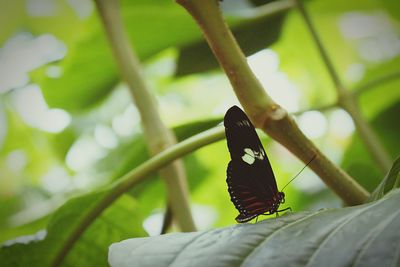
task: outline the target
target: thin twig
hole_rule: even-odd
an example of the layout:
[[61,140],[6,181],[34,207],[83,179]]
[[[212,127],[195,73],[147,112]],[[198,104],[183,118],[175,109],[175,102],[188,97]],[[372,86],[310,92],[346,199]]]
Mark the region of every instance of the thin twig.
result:
[[297,5],[300,12],[313,39],[324,62],[337,91],[338,95],[338,104],[349,113],[353,120],[362,140],[363,140],[370,154],[375,160],[384,174],[391,167],[391,159],[387,152],[382,145],[372,129],[362,116],[358,106],[357,101],[348,89],[343,84],[333,65],[331,60],[328,55],[305,8],[301,0],[296,0]]
[[391,73],[370,81],[357,87],[353,90],[353,95],[354,93],[355,97],[358,97],[368,91],[382,84],[387,83],[400,78],[400,72],[395,72]]
[[224,127],[216,127],[191,137],[173,146],[166,149],[134,169],[112,184],[100,201],[96,203],[94,207],[85,215],[77,226],[62,244],[61,248],[57,253],[51,265],[52,267],[60,266],[63,260],[88,227],[96,220],[96,218],[120,196],[142,182],[152,174],[156,172],[161,168],[169,164],[175,160],[184,156],[206,145],[216,142],[225,138]]
[[[147,84],[139,61],[132,47],[124,30],[120,13],[119,0],[96,0],[97,7],[110,43],[115,59],[123,78],[127,84],[140,115],[147,147],[153,156],[168,147],[176,143],[175,135],[164,125],[159,114],[155,96]],[[166,185],[169,201],[172,211],[181,230],[186,232],[195,231],[196,229],[191,213],[190,209],[188,188],[183,163],[180,159],[170,165],[160,170],[160,175],[163,179]]]
[[313,107],[306,109],[301,110],[294,112],[291,113],[291,115],[297,116],[302,114],[306,112],[313,111],[317,111],[324,112],[332,109],[338,106],[337,104],[330,104],[322,106],[317,107],[319,106],[313,108]]

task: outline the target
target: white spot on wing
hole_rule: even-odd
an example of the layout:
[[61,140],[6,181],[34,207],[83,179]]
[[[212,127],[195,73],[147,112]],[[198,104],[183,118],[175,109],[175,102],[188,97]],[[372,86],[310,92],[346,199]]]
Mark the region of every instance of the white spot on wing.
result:
[[257,159],[263,160],[265,155],[263,150],[260,146],[259,151],[254,151],[254,154]]
[[255,153],[254,155],[254,151],[249,148],[245,148],[244,151],[244,153],[249,155],[253,157],[254,157]]
[[247,154],[244,154],[246,155],[242,156],[242,160],[250,165],[252,165],[254,163],[255,159],[255,158]]
[[244,151],[244,155],[242,156],[242,160],[248,164],[251,165],[253,164],[255,160],[255,156],[254,151],[249,148],[245,148]]
[[250,165],[252,165],[255,161],[256,159],[261,160],[263,160],[265,157],[265,153],[261,147],[260,147],[258,152],[249,148],[245,148],[244,151],[244,155],[242,156],[242,160]]
[[244,121],[239,121],[238,120],[237,125],[241,127],[243,126],[250,127],[250,123],[246,120],[242,120]]

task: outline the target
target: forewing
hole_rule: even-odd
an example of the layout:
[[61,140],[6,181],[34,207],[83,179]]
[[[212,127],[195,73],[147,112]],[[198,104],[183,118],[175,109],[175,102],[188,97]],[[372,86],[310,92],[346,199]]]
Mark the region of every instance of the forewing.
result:
[[[239,164],[235,164],[235,171],[241,171],[241,179],[248,179],[251,182],[256,179],[256,184],[266,190],[271,190],[276,193],[277,191],[277,187],[274,175],[270,164],[266,154],[254,127],[244,112],[238,106],[232,106],[226,113],[224,119],[224,123],[228,147],[232,161],[244,163],[240,169]],[[246,170],[246,172],[241,170],[241,169]]]

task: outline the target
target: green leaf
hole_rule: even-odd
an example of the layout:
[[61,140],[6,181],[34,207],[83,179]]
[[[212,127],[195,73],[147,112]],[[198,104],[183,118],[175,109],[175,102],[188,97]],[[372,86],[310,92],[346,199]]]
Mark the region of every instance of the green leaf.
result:
[[394,18],[400,19],[400,2],[396,1],[388,0],[383,0],[382,3],[382,4]]
[[[231,21],[231,29],[234,36],[245,55],[251,55],[269,46],[278,40],[281,31],[281,27],[284,20],[285,14],[283,13],[262,17],[246,18],[246,19],[238,17],[227,17],[228,22]],[[184,46],[180,48],[176,72],[176,76],[181,76],[214,69],[218,67],[218,63],[210,49],[207,43],[203,38],[197,41]],[[239,9],[234,13],[240,15],[241,10]],[[263,4],[268,3],[274,1],[263,1]],[[192,63],[196,61],[196,65]]]
[[[135,203],[131,197],[125,196],[114,204],[99,217],[78,242],[68,257],[68,262],[75,266],[75,262],[87,261],[88,263],[81,266],[87,266],[95,263],[91,258],[96,259],[96,266],[104,265],[106,257],[102,258],[96,255],[100,253],[99,249],[103,249],[102,253],[106,256],[106,249],[110,243],[131,236],[144,236],[141,225],[144,215],[150,213],[159,202],[165,200],[164,187],[163,183],[156,178],[146,182],[133,190],[135,196],[139,197],[141,205],[139,215]],[[26,245],[16,244],[10,247],[4,247],[0,252],[0,262],[10,254],[9,261],[3,261],[10,266],[27,263],[32,255],[41,254],[37,261],[50,263],[57,252],[64,244],[66,240],[81,222],[81,220],[103,196],[104,192],[99,192],[72,199],[65,204],[53,214],[47,228],[48,233],[45,240]],[[122,147],[129,150],[117,150],[119,157],[113,160],[109,158],[101,164],[110,164],[109,169],[114,170],[115,179],[121,176],[149,158],[141,137]],[[175,127],[174,131],[180,141],[195,134],[217,125],[222,119],[210,119],[202,121],[194,122]],[[185,164],[195,178],[189,180],[192,186],[202,181],[200,173],[205,171],[200,164],[194,163],[195,158],[190,158]],[[31,229],[39,229],[35,226],[28,225],[19,231],[7,234],[15,236],[18,232],[25,234],[32,233]],[[28,240],[36,237],[35,235],[17,238],[16,240]],[[52,247],[48,250],[49,256],[39,252],[46,247]],[[96,241],[89,246],[87,239],[92,239]],[[24,257],[16,257],[17,253],[20,249],[24,251],[19,253]],[[118,161],[123,161],[121,165],[117,165]],[[126,208],[120,207],[125,204]]]
[[[0,25],[2,25],[2,29],[0,32],[0,43],[2,44],[13,35],[22,32],[30,32],[35,35],[46,34],[52,34],[66,42],[68,42],[74,39],[81,33],[83,24],[82,18],[78,17],[75,10],[72,8],[71,4],[63,0],[54,0],[48,3],[45,8],[40,7],[38,3],[29,2],[22,0],[16,0],[11,2],[7,1],[0,1]],[[67,23],[69,27],[62,27],[62,25],[66,25]]]
[[[1,266],[50,266],[59,252],[65,244],[67,239],[82,221],[82,219],[104,195],[104,192],[98,192],[71,199],[55,212],[49,222],[46,231],[43,230],[34,235],[22,237],[6,242],[0,249],[0,258]],[[141,226],[142,220],[136,202],[130,197],[125,195],[108,208],[88,229],[81,237],[67,257],[64,262],[69,266],[107,266],[107,247],[113,242],[130,237],[146,235]]]
[[[98,103],[111,92],[120,79],[101,23],[96,13],[82,27],[86,29],[73,42],[69,43],[67,56],[57,65],[62,71],[61,77],[49,77],[46,73],[47,66],[33,73],[33,80],[40,84],[47,103],[52,107],[57,107],[72,111],[84,110]],[[122,1],[121,8],[125,29],[138,57],[144,60],[167,48],[201,38],[201,33],[184,9],[172,1]]]
[[368,90],[361,93],[359,97],[359,104],[363,115],[367,118],[372,118],[400,101],[400,90],[398,90],[400,83],[400,57],[397,57],[389,61],[370,68],[366,71],[365,78],[354,88],[361,88],[365,85],[374,81],[378,81],[385,77],[392,76],[392,78],[376,84]]
[[[364,43],[360,40],[347,39],[342,32],[340,24],[343,16],[351,14],[363,14],[367,15],[372,14],[377,10],[382,10],[382,17],[386,13],[382,1],[339,0],[337,1],[307,1],[306,8],[313,22],[319,36],[332,62],[337,73],[347,88],[353,88],[355,81],[348,80],[349,72],[350,67],[354,64],[361,64],[366,69],[365,80],[368,80],[371,76],[371,72],[377,73],[382,68],[387,69],[380,74],[386,75],[398,68],[399,64],[393,65],[388,62],[371,63],[360,56],[360,46]],[[290,12],[285,20],[285,23],[279,41],[275,43],[272,49],[279,54],[280,64],[280,68],[297,87],[304,92],[309,106],[314,107],[329,105],[336,102],[337,98],[333,85],[332,80],[328,73],[320,55],[309,33],[299,12]],[[373,111],[381,107],[382,101],[395,101],[394,95],[399,95],[399,90],[396,89],[392,90],[388,89],[385,94],[381,95],[366,105],[366,109],[373,105]],[[374,77],[380,78],[383,75],[378,75]],[[369,38],[379,38],[374,36]]]
[[389,172],[384,179],[372,194],[371,193],[370,201],[374,201],[381,198],[394,188],[399,188],[400,186],[400,157],[398,157],[394,162]]
[[[62,73],[61,77],[48,77],[47,72],[48,65],[33,72],[32,79],[41,86],[46,102],[52,107],[62,108],[71,112],[88,109],[103,100],[120,80],[104,31],[98,17],[94,16],[78,27],[80,34],[73,40],[68,40],[68,53],[65,58],[54,66],[59,67]],[[194,64],[193,51],[188,45],[194,45],[194,49],[198,51],[196,47],[200,43],[206,50],[205,59],[216,62],[208,49],[198,27],[188,13],[180,6],[172,1],[163,1],[122,1],[121,8],[125,29],[138,57],[143,61],[170,47],[184,47],[188,53],[181,57],[186,63],[177,68],[184,68],[189,60],[191,66],[200,64]],[[232,24],[232,30],[237,36],[244,50],[252,53],[261,49],[276,40],[280,30],[282,15],[259,19],[236,19]]]
[[110,246],[109,253],[109,262],[112,267],[133,266],[264,266],[394,266],[398,263],[398,245],[400,241],[400,212],[398,204],[400,200],[400,190],[397,190],[376,202],[347,208],[323,210],[312,213],[307,212],[295,213],[277,218],[273,218],[254,224],[244,224],[201,232],[187,233],[176,233],[153,237],[128,239]]

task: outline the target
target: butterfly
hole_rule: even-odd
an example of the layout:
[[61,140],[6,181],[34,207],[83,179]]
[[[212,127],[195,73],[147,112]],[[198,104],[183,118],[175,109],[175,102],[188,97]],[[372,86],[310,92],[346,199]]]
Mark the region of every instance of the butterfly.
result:
[[289,208],[278,210],[280,205],[285,202],[285,194],[278,191],[277,184],[270,163],[253,125],[245,113],[238,106],[233,106],[225,113],[224,122],[227,143],[231,158],[227,168],[227,176],[226,180],[231,200],[239,212],[235,220],[239,223],[247,222],[260,215],[269,215],[291,209]]

